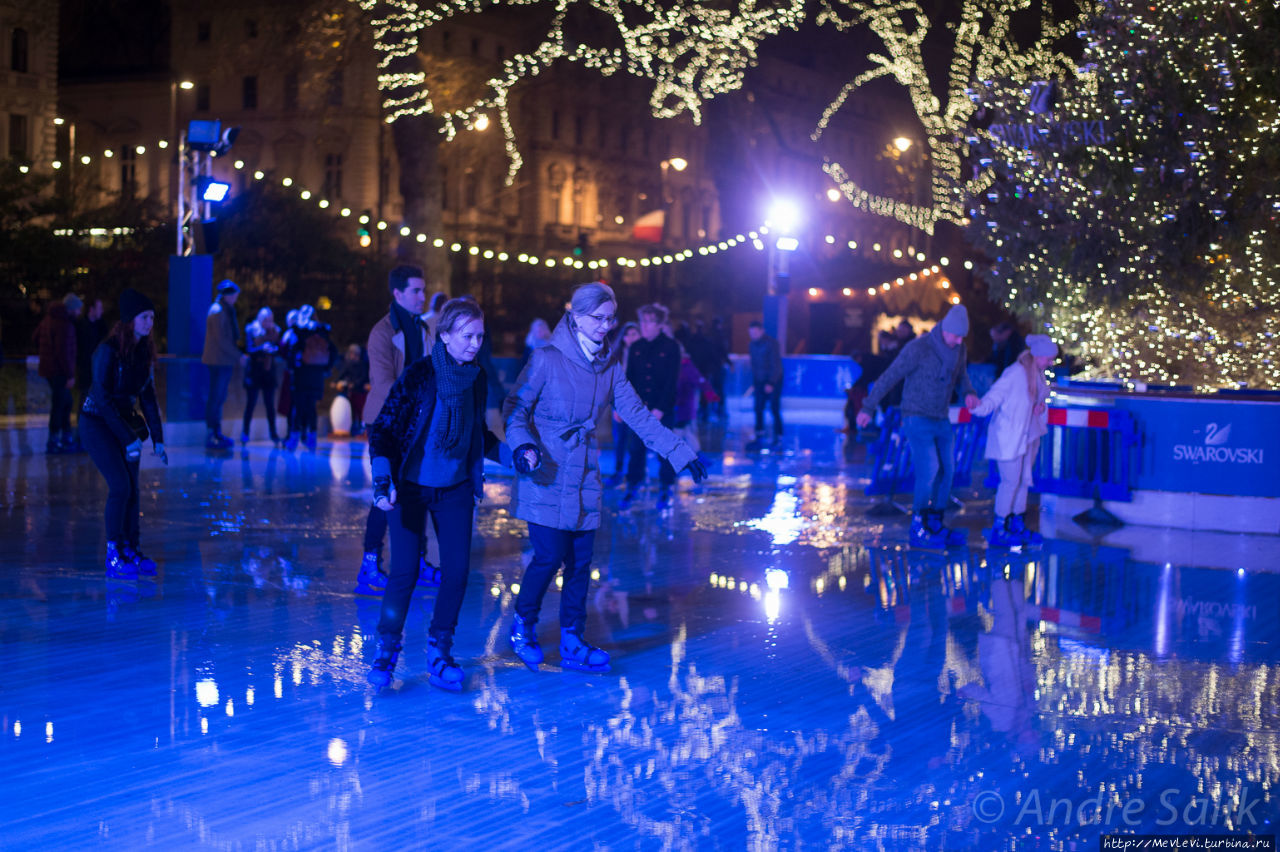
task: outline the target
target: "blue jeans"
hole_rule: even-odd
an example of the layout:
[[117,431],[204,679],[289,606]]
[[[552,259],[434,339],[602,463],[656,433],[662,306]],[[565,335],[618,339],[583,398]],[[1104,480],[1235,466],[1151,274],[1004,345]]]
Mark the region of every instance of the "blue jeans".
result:
[[224,366],[208,366],[209,381],[208,394],[206,400],[206,422],[207,428],[217,434],[221,434],[221,426],[222,412],[228,393],[229,384],[234,367]]
[[902,432],[910,448],[915,474],[913,509],[917,514],[925,509],[944,509],[949,502],[954,470],[954,431],[948,419],[911,415],[903,416]]

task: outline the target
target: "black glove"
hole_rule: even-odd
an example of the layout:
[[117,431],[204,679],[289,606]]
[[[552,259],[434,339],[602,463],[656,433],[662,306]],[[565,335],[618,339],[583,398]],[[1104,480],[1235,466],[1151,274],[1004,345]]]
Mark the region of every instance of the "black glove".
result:
[[385,499],[390,500],[392,488],[392,481],[390,476],[378,476],[374,478],[373,495],[373,499],[375,504],[381,499]]
[[707,477],[708,473],[705,464],[700,457],[697,456],[686,465],[684,469],[690,473],[694,479],[695,483],[699,483]]
[[[541,453],[537,446],[531,443],[527,443],[518,447],[513,454],[513,463],[517,471],[523,474],[528,474],[541,467]],[[525,458],[526,452],[532,450],[537,458],[535,462],[531,466]]]

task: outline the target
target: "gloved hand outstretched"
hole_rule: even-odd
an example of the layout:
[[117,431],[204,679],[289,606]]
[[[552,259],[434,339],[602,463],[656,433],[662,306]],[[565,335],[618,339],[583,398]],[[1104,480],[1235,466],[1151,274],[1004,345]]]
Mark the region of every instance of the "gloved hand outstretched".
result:
[[395,505],[397,494],[390,476],[378,476],[374,478],[373,501],[375,507],[385,511],[390,511]]
[[160,442],[155,442],[153,445],[153,455],[159,457],[163,464],[167,466],[169,462],[168,459],[164,444]]
[[513,462],[517,471],[523,474],[528,474],[541,467],[541,453],[537,446],[531,443],[526,443],[517,448],[513,455]]
[[136,439],[125,447],[126,458],[130,461],[135,461],[140,459],[142,448],[142,442]]
[[708,472],[705,464],[700,457],[697,456],[686,465],[684,469],[690,473],[697,484],[707,478]]

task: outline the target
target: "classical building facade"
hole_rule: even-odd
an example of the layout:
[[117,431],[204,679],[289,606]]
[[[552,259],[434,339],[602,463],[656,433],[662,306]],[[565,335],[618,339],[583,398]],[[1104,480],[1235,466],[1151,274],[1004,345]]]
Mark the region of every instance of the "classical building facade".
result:
[[0,156],[37,169],[52,169],[56,158],[57,76],[58,48],[58,3],[29,3],[0,0]]

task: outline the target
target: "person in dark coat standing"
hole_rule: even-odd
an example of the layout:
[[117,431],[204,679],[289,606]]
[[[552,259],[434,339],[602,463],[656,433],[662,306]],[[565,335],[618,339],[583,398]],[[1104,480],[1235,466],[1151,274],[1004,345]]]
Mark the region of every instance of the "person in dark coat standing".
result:
[[242,354],[237,343],[239,329],[234,307],[240,288],[228,278],[217,286],[217,295],[207,313],[205,338],[201,361],[208,369],[208,393],[206,399],[206,447],[210,449],[228,449],[233,443],[221,430],[222,412],[234,368],[241,362]]
[[248,442],[253,413],[260,394],[264,403],[270,439],[278,446],[281,442],[277,431],[275,393],[277,385],[275,361],[281,345],[282,333],[275,323],[272,310],[268,307],[262,307],[254,320],[245,327],[245,338],[250,362],[245,369],[244,386],[247,392],[240,439],[242,445]]
[[687,351],[699,373],[710,383],[710,387],[716,399],[708,405],[700,406],[698,413],[699,421],[705,422],[713,410],[719,414],[723,414],[723,401],[726,371],[730,364],[727,351],[718,337],[707,332],[702,322],[697,322],[687,345]]
[[[670,430],[675,424],[676,393],[681,361],[681,347],[674,339],[662,333],[662,326],[667,322],[668,312],[663,305],[651,304],[638,309],[640,338],[628,347],[626,377],[643,404],[662,425]],[[648,453],[644,441],[633,432],[630,441],[627,469],[627,489],[619,505],[619,511],[626,511],[635,501],[639,487],[645,481]],[[660,491],[656,506],[659,512],[669,508],[676,476],[674,468],[663,458],[660,462]]]
[[74,437],[71,430],[72,389],[75,383],[77,355],[77,343],[74,322],[82,307],[82,301],[73,294],[68,294],[63,300],[50,303],[45,316],[37,327],[35,335],[39,355],[38,372],[49,384],[51,392],[51,405],[48,423],[47,452],[53,454],[74,450]]
[[338,352],[330,337],[330,326],[315,319],[313,306],[304,305],[299,308],[297,325],[286,335],[285,346],[288,353],[293,375],[293,403],[294,419],[286,446],[290,451],[295,450],[300,439],[310,451],[316,450],[318,416],[317,406],[324,394],[326,380],[338,358]]
[[439,538],[442,577],[428,632],[427,658],[430,683],[445,690],[460,691],[466,674],[450,654],[467,583],[476,503],[483,498],[483,459],[501,460],[499,439],[485,426],[486,378],[476,359],[484,332],[484,315],[475,303],[455,298],[441,309],[436,328],[438,338],[429,355],[410,364],[395,384],[370,431],[375,506],[388,513],[391,542],[391,572],[383,598],[378,629],[380,640],[377,656],[367,677],[370,683],[381,688],[390,684],[403,642],[403,629],[418,573],[420,548],[428,513]]
[[105,510],[105,528],[107,541],[106,570],[108,578],[131,580],[140,574],[155,575],[157,564],[142,553],[140,546],[140,498],[139,465],[144,440],[151,439],[155,456],[168,463],[154,381],[155,346],[150,336],[155,320],[154,305],[142,294],[128,288],[120,296],[120,320],[95,350],[92,361],[92,383],[82,407],[79,427],[83,444],[108,484],[108,495]]
[[783,433],[783,422],[781,414],[781,399],[783,376],[783,364],[779,345],[776,339],[765,333],[763,323],[754,320],[749,326],[749,354],[753,385],[755,428],[755,439],[750,446],[756,449],[763,444],[765,436],[764,414],[766,405],[770,408],[773,424],[772,446],[779,446]]

